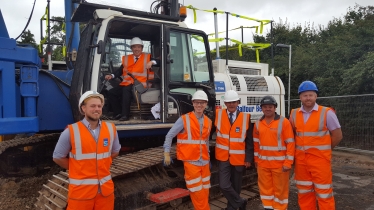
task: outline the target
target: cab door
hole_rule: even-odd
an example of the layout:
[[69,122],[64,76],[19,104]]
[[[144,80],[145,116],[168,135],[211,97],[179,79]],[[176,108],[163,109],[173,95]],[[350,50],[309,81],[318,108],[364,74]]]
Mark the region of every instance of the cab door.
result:
[[163,43],[164,51],[163,80],[164,86],[163,98],[161,106],[164,122],[174,121],[174,118],[193,110],[192,102],[191,99],[193,94],[198,90],[202,90],[207,93],[209,100],[208,105],[206,110],[206,114],[213,119],[215,108],[215,102],[214,79],[210,55],[210,51],[207,36],[204,32],[200,31],[173,26],[164,26]]

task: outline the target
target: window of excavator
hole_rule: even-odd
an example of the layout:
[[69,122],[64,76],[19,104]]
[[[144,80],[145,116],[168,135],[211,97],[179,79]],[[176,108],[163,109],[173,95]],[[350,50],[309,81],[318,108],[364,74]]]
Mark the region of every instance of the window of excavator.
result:
[[[109,52],[110,53],[106,54],[105,62],[102,63],[102,71],[106,71],[105,70],[109,71],[109,64],[111,60],[114,68],[114,71],[121,66],[122,62],[122,56],[132,54],[130,43],[131,39],[111,38],[107,39],[111,41],[106,41],[106,47],[105,52]],[[143,50],[144,53],[151,53],[151,42],[146,40],[142,40],[144,45]]]
[[170,65],[169,73],[171,81],[186,82],[200,82],[209,81],[209,74],[207,60],[207,52],[204,41],[203,37],[199,35],[189,33],[170,31],[170,59],[174,60]]

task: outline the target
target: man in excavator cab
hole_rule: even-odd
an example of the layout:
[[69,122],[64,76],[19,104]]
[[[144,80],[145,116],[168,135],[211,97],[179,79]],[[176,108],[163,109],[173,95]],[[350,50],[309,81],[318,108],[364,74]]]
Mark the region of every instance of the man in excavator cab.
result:
[[141,83],[146,89],[149,85],[146,81],[154,78],[154,72],[150,70],[152,66],[159,65],[160,61],[156,59],[151,58],[151,55],[147,53],[143,53],[143,48],[144,46],[142,41],[139,37],[135,37],[130,41],[131,50],[133,54],[122,56],[122,65],[112,74],[106,75],[104,79],[109,80],[119,78],[123,81],[118,86],[113,88],[108,91],[108,100],[113,110],[113,120],[127,121],[129,120],[130,110],[131,101],[133,97],[133,92],[134,78]]

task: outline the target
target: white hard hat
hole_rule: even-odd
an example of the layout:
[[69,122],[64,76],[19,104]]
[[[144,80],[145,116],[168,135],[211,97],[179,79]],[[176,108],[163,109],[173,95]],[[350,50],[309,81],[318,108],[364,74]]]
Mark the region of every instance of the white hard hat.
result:
[[91,97],[99,97],[104,105],[104,96],[98,92],[96,91],[86,91],[80,98],[79,102],[78,107],[81,113],[84,114],[81,109],[81,106],[83,102],[87,99]]
[[207,95],[204,91],[200,90],[197,91],[193,94],[192,101],[195,100],[203,100],[208,101],[208,99]]
[[233,90],[228,90],[230,91],[225,92],[224,98],[224,102],[229,102],[238,101],[240,100],[237,92]]
[[131,40],[130,45],[130,46],[135,45],[142,45],[143,47],[143,42],[142,41],[139,37],[135,37]]

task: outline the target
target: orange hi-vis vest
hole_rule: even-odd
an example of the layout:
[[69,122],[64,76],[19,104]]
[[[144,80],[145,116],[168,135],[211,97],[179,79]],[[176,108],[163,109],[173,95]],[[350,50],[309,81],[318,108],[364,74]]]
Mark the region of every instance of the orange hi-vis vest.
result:
[[305,157],[305,153],[309,153],[326,159],[331,161],[331,138],[330,133],[327,127],[326,120],[327,112],[331,109],[327,107],[318,106],[318,111],[312,111],[308,120],[304,124],[303,114],[300,110],[300,108],[294,109],[291,112],[290,117],[290,121],[293,127],[295,135],[296,146],[296,150],[295,155],[296,160],[303,160]]
[[85,200],[94,198],[97,194],[99,185],[102,196],[108,196],[114,192],[114,185],[111,177],[110,168],[112,161],[111,153],[114,139],[116,132],[115,126],[111,123],[106,122],[102,122],[99,137],[98,135],[97,143],[94,138],[86,126],[81,121],[68,126],[71,141],[72,149],[69,155],[69,190],[68,195],[69,199]]
[[121,77],[123,79],[121,83],[119,84],[122,86],[126,86],[130,85],[134,83],[133,79],[127,74],[127,72],[131,73],[138,81],[142,83],[144,87],[147,87],[147,83],[146,83],[148,79],[154,79],[154,72],[147,70],[146,64],[150,61],[150,54],[144,53],[142,53],[138,58],[137,62],[135,62],[135,59],[133,54],[125,56],[122,57],[123,73]]
[[291,125],[287,119],[282,116],[276,115],[276,117],[269,125],[263,118],[255,122],[253,134],[254,148],[254,152],[255,161],[260,167],[267,168],[280,168],[284,165],[290,168],[293,162],[294,158],[295,147],[293,131]]
[[238,115],[231,126],[228,115],[226,109],[221,109],[216,112],[215,124],[217,133],[216,140],[215,155],[217,160],[224,161],[229,160],[231,165],[239,166],[244,165],[245,161],[245,143],[246,133],[249,126],[250,114],[248,113],[239,112]]
[[212,122],[208,117],[204,115],[203,127],[201,131],[200,124],[197,118],[193,112],[190,112],[181,116],[183,121],[184,128],[182,132],[177,135],[177,159],[184,161],[196,161],[200,159],[200,156],[204,160],[210,160],[207,144],[210,134]]

